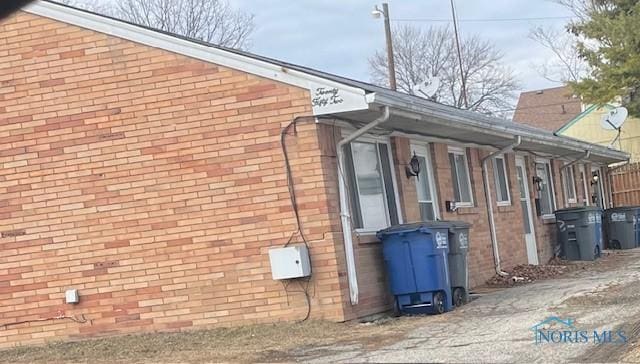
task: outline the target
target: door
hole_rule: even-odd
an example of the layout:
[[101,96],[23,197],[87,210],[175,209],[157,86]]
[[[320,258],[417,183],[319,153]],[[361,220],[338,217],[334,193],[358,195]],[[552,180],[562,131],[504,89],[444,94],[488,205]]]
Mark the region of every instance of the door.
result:
[[528,260],[528,264],[539,265],[537,250],[532,211],[531,202],[528,185],[528,180],[525,165],[524,158],[520,156],[516,156],[516,172],[519,189],[520,204],[522,209],[524,237]]
[[416,180],[416,185],[418,201],[418,205],[420,210],[420,216],[422,221],[433,221],[439,218],[438,206],[433,174],[429,150],[427,145],[426,145],[416,143],[411,145],[412,152],[418,159],[420,166],[420,170]]

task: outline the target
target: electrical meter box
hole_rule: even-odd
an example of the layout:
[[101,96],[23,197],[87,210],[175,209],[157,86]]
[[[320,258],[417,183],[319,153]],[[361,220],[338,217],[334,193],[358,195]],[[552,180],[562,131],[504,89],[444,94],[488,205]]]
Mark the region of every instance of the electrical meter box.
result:
[[299,278],[308,276],[311,274],[311,270],[309,254],[307,247],[303,244],[291,245],[286,247],[272,248],[269,251],[269,255],[273,280],[279,280]]

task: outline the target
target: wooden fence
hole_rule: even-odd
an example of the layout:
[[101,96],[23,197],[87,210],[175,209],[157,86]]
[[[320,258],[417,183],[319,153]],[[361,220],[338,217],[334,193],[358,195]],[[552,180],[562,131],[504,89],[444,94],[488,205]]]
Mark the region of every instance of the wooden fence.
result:
[[640,163],[632,163],[611,171],[611,175],[613,203],[615,207],[623,206],[640,205]]

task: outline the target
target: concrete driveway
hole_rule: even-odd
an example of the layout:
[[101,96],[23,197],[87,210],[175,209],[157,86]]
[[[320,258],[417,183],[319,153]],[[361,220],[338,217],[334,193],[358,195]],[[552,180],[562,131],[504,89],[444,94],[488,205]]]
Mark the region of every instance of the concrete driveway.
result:
[[[596,265],[589,269],[571,273],[565,277],[502,290],[482,296],[461,309],[440,316],[416,317],[424,323],[393,344],[371,349],[357,343],[301,348],[289,353],[296,361],[313,362],[477,362],[489,363],[536,362],[615,362],[624,360],[625,356],[634,346],[640,334],[640,248],[630,251],[616,252],[600,265]],[[629,341],[623,344],[614,343],[596,344],[591,340],[587,343],[535,343],[535,332],[531,327],[552,316],[565,320],[572,319],[575,328],[589,333],[622,330]],[[562,328],[555,324],[549,327],[554,330]]]

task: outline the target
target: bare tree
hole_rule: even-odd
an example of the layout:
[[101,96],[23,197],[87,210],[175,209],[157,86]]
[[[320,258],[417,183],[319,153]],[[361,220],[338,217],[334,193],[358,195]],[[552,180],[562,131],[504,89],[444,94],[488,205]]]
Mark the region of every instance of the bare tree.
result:
[[57,0],[61,2],[125,20],[134,23],[177,34],[187,37],[235,49],[247,49],[250,45],[250,37],[255,27],[253,15],[242,11],[233,9],[226,0],[122,0],[110,6],[97,6],[95,1],[91,2],[87,0]]
[[244,12],[235,10],[224,0],[123,0],[117,4],[117,13],[119,17],[129,21],[192,38],[232,48],[242,49],[249,46],[249,38],[254,28],[254,16]]
[[[413,94],[413,86],[434,76],[440,79],[440,86],[432,100],[460,108],[464,108],[461,77],[456,53],[453,33],[449,27],[431,27],[425,30],[411,25],[404,25],[393,30],[394,57],[398,90]],[[511,70],[502,64],[502,55],[490,42],[482,40],[477,36],[462,38],[463,70],[467,89],[468,109],[488,113],[499,113],[503,110],[512,108],[515,97],[514,92],[520,87]],[[388,69],[385,51],[377,51],[369,60],[372,82],[386,86],[388,78]]]
[[108,2],[101,1],[75,0],[55,0],[53,1],[70,6],[79,8],[91,11],[96,13],[113,16],[112,12]]
[[564,83],[571,82],[576,82],[583,78],[589,71],[588,66],[580,55],[578,48],[578,39],[573,35],[565,31],[549,28],[537,27],[530,30],[529,37],[530,38],[554,53],[554,58],[547,60],[543,63],[535,65],[539,74],[548,80],[554,82]]

